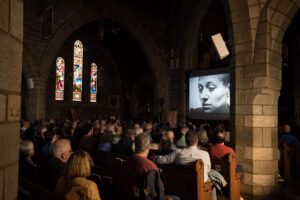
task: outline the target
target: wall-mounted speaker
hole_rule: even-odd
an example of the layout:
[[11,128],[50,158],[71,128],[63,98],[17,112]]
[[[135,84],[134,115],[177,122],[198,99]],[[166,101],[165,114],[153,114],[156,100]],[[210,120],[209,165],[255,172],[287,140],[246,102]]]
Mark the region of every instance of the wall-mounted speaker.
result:
[[211,37],[212,41],[217,52],[220,59],[223,59],[229,55],[229,52],[224,40],[223,39],[221,34],[219,33],[217,34],[216,34],[212,36]]
[[32,78],[28,78],[27,81],[28,89],[34,89],[34,82]]

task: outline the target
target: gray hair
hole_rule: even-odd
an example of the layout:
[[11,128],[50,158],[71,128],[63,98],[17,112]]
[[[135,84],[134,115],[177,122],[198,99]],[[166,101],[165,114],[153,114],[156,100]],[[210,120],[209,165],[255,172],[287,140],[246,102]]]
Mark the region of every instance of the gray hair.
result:
[[21,159],[33,156],[34,154],[34,149],[33,142],[29,140],[23,140],[25,141],[21,141],[20,144],[19,151],[20,149],[20,157]]
[[143,132],[144,133],[142,133],[135,137],[134,141],[135,149],[135,153],[139,153],[143,152],[147,149],[150,144],[150,138],[148,134]]
[[199,142],[202,144],[204,144],[208,142],[209,140],[209,138],[208,138],[206,130],[202,129],[204,130],[200,130],[198,136]]

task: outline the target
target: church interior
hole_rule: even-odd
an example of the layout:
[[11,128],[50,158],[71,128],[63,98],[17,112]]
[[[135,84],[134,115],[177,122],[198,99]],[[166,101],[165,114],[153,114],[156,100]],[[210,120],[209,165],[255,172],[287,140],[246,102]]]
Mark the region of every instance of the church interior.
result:
[[[225,143],[235,151],[237,164],[242,166],[243,172],[239,179],[238,198],[231,196],[226,199],[299,199],[300,161],[300,81],[300,59],[300,0],[141,0],[0,0],[0,186],[0,200],[28,199],[19,195],[24,183],[20,180],[19,169],[20,141],[24,140],[25,124],[48,124],[61,123],[67,131],[67,124],[86,122],[93,125],[105,121],[109,124],[111,120],[133,125],[139,125],[145,130],[150,122],[153,127],[162,124],[173,130],[177,139],[176,130],[180,127],[198,130],[204,124],[217,124],[221,122],[231,137]],[[202,96],[206,87],[212,91],[208,84],[200,88],[201,77],[208,77],[208,74],[220,74],[223,69],[229,76],[226,86],[228,90],[226,99],[228,110],[225,117],[218,118],[218,111],[206,116],[213,103],[208,103],[207,97]],[[218,45],[211,37],[220,33],[228,54],[222,58]],[[295,139],[295,147],[282,141],[281,134],[285,134],[285,124],[290,126],[288,137],[292,135]],[[101,199],[114,199],[105,192],[112,188],[100,190]],[[167,194],[168,186],[164,181],[167,175],[162,178]],[[41,198],[41,196],[30,199],[54,199],[57,197]],[[194,108],[191,101],[192,95],[196,99]],[[199,195],[195,199],[212,199]],[[194,93],[191,80],[195,80],[195,93]],[[287,162],[285,156],[294,159]],[[286,162],[290,171],[285,171]],[[183,188],[184,193],[190,193]],[[60,130],[56,129],[56,136]],[[193,114],[191,110],[199,113]]]

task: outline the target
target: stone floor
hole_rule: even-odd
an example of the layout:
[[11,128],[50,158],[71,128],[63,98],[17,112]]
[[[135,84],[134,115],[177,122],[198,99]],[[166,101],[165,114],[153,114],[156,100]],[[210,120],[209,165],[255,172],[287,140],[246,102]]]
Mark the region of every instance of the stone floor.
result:
[[[285,180],[284,182],[278,183],[278,189],[273,196],[269,197],[257,198],[254,199],[257,200],[300,200],[300,177],[296,178],[294,177],[289,180]],[[229,200],[229,199],[223,196],[219,196],[218,194],[218,200]],[[252,200],[255,198],[244,196],[244,200]]]

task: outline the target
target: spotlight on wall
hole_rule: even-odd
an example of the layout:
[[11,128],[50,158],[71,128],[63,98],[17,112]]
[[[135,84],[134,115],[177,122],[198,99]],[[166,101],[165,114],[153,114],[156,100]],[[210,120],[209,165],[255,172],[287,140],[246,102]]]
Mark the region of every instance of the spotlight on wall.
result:
[[28,78],[27,81],[28,90],[29,89],[34,89],[34,82],[32,78]]
[[221,34],[219,32],[218,34],[212,35],[211,38],[215,48],[217,52],[219,57],[221,60],[228,56],[229,54],[228,48],[227,48],[224,40],[223,39]]

